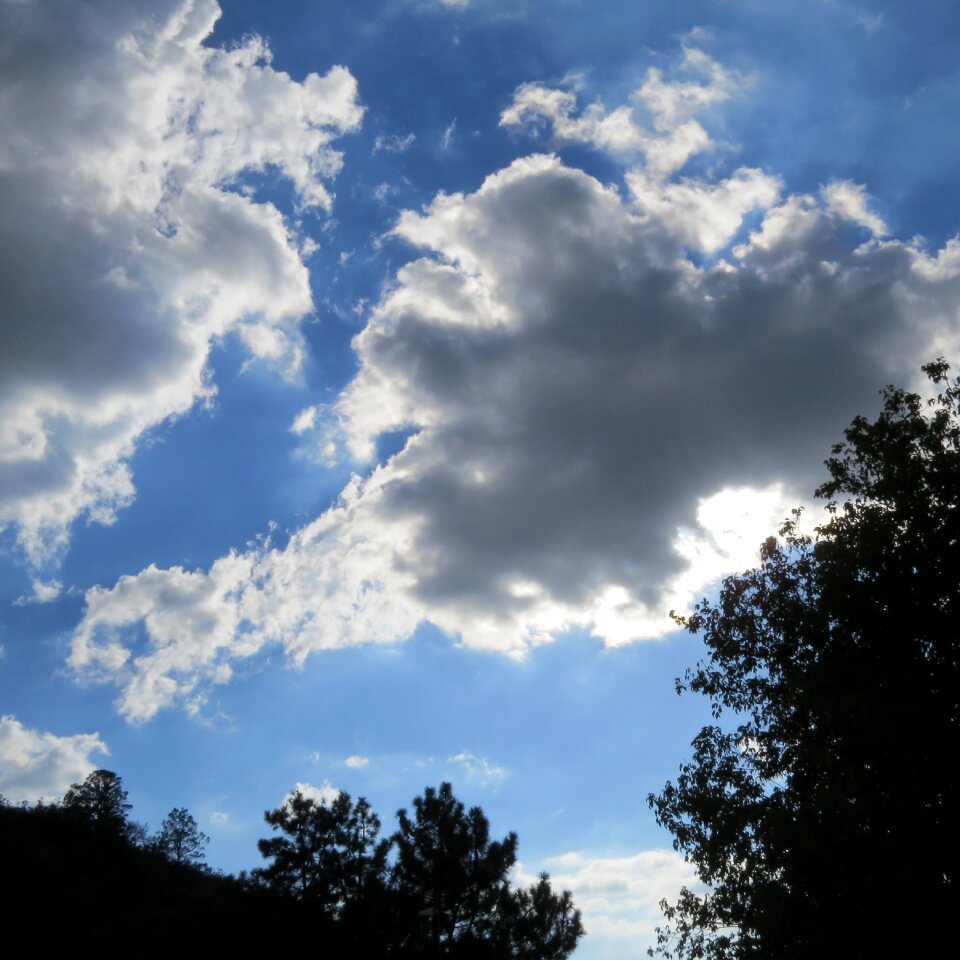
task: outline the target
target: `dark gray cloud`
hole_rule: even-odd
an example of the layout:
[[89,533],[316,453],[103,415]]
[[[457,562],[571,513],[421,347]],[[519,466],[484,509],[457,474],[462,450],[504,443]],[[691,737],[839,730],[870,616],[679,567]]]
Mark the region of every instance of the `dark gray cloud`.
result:
[[430,304],[434,296],[456,313],[461,296],[428,280],[429,295],[415,295],[421,278],[440,268],[423,265],[401,277],[403,306],[386,309],[356,341],[363,368],[343,407],[349,419],[366,404],[401,411],[403,420],[424,428],[423,440],[395,459],[399,478],[385,488],[381,510],[417,519],[417,593],[424,601],[510,608],[510,583],[533,580],[552,595],[579,606],[611,582],[651,595],[684,565],[674,548],[678,527],[695,528],[697,503],[724,488],[787,483],[795,496],[809,494],[831,443],[854,413],[875,407],[879,385],[912,376],[946,317],[922,298],[905,310],[906,292],[928,286],[914,272],[915,252],[895,244],[852,253],[843,243],[849,226],[817,208],[810,231],[795,242],[788,234],[770,251],[746,245],[735,268],[696,270],[664,236],[589,177],[544,157],[492,178],[475,196],[444,199],[423,217],[403,220],[399,233],[433,247],[462,277],[478,276],[510,319],[486,324],[452,323]]

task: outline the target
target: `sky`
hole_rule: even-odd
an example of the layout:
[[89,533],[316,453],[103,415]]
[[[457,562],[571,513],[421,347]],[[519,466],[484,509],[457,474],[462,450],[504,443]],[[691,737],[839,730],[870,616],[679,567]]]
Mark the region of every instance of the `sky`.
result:
[[545,869],[584,911],[583,960],[639,959],[654,938],[659,900],[696,881],[645,802],[676,773],[709,710],[674,684],[704,649],[669,618],[755,562],[759,544],[797,504],[810,511],[830,447],[855,415],[876,413],[884,384],[919,386],[923,361],[960,356],[960,14],[953,2],[503,0],[0,0],[0,792],[14,802],[53,798],[98,766],[120,773],[138,819],[154,830],[171,807],[187,806],[211,838],[207,861],[229,872],[258,866],[264,814],[296,786],[366,796],[390,832],[396,810],[442,780],[489,816],[494,834],[519,833],[518,883]]

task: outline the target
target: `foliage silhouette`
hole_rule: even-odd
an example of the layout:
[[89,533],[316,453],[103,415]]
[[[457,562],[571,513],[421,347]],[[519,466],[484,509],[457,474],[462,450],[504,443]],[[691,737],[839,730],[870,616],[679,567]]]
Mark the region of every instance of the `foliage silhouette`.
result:
[[200,830],[194,818],[187,809],[182,807],[173,809],[164,819],[152,842],[156,849],[174,863],[201,866],[204,861],[205,848],[210,838]]
[[350,902],[362,899],[383,883],[389,842],[377,840],[381,823],[363,797],[353,802],[349,794],[341,792],[331,801],[317,801],[296,790],[278,809],[265,812],[265,821],[282,835],[257,842],[261,855],[273,861],[268,867],[256,871],[256,876],[269,887],[312,907],[330,919],[339,917]]
[[89,774],[82,784],[74,783],[66,792],[62,801],[62,807],[72,815],[87,822],[101,832],[123,835],[128,833],[127,815],[132,806],[127,801],[127,793],[122,787],[121,777],[111,771],[99,769]]
[[709,655],[677,685],[709,697],[716,721],[727,711],[739,722],[731,729],[707,725],[693,741],[694,757],[650,804],[707,886],[705,893],[684,890],[676,904],[663,903],[667,924],[659,930],[657,952],[667,957],[742,958],[939,956],[957,895],[960,728],[958,621],[960,614],[960,381],[949,381],[947,364],[940,360],[923,367],[940,394],[926,405],[917,394],[887,387],[882,412],[873,423],[858,416],[826,462],[831,477],[815,493],[826,500],[830,518],[810,535],[801,532],[799,510],[762,548],[759,568],[725,580],[717,602],[702,601],[682,624],[704,638]]
[[[200,863],[207,840],[186,808],[173,808],[151,843],[141,842],[146,830],[126,819],[130,806],[118,775],[101,769],[69,789],[62,803],[11,806],[0,802],[0,855],[13,882],[4,895],[9,915],[27,915],[41,902],[59,921],[45,935],[45,949],[79,956],[152,958],[260,953],[273,957],[323,946],[326,955],[423,960],[437,955],[466,960],[566,960],[584,932],[568,891],[555,896],[545,874],[527,890],[511,890],[507,876],[515,861],[516,835],[491,843],[488,822],[478,806],[466,813],[448,783],[415,799],[413,819],[401,810],[399,832],[390,840],[379,839],[380,821],[367,802],[342,793],[324,803],[296,791],[265,818],[280,834],[258,844],[270,865],[236,879],[213,872]],[[387,860],[394,842],[399,853],[391,867]]]
[[521,960],[561,960],[572,953],[584,932],[579,911],[574,908],[571,891],[563,891],[559,896],[553,893],[547,873],[543,873],[528,889],[514,890],[501,904],[501,936],[508,948],[503,955]]
[[511,892],[508,875],[516,861],[517,835],[511,832],[501,841],[490,841],[489,822],[478,806],[467,811],[453,795],[451,784],[443,782],[438,790],[429,788],[413,801],[413,818],[404,810],[398,811],[399,829],[392,839],[398,849],[391,880],[400,912],[408,921],[400,937],[403,956],[495,957],[560,958],[570,955],[583,932],[579,912],[573,909],[570,894],[553,895],[546,874],[528,891]]

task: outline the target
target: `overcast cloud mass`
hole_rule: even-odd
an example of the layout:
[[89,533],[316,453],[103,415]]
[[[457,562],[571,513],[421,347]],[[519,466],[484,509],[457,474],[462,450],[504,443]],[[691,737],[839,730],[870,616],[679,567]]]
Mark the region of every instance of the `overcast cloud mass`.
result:
[[56,796],[96,766],[117,764],[148,819],[189,802],[229,869],[252,866],[261,811],[298,789],[318,798],[368,794],[385,817],[432,778],[443,777],[521,834],[520,882],[546,868],[578,897],[590,935],[578,957],[634,958],[652,940],[659,900],[694,878],[647,815],[641,799],[673,774],[700,715],[672,701],[673,680],[699,651],[668,618],[755,561],[757,545],[822,481],[822,461],[853,415],[875,411],[883,384],[919,385],[919,365],[939,355],[958,362],[960,279],[957,24],[952,5],[749,4],[508,3],[504,0],[359,0],[354,4],[195,0],[0,0],[0,556],[6,585],[0,631],[0,790],[10,801]]

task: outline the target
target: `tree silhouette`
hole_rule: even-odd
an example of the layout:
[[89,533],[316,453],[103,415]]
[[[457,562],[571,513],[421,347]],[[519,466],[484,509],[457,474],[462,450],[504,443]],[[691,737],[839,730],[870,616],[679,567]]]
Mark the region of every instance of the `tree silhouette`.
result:
[[495,957],[564,958],[572,951],[582,933],[579,912],[573,910],[569,892],[553,896],[546,874],[528,891],[511,891],[508,874],[516,861],[517,835],[511,832],[502,841],[491,841],[489,823],[479,806],[467,810],[453,795],[451,784],[443,782],[438,790],[429,788],[413,801],[413,818],[404,810],[398,811],[399,830],[393,837],[398,853],[391,877],[401,913],[411,920],[401,938],[406,956]]
[[731,713],[738,726],[708,725],[696,736],[693,758],[650,804],[707,886],[705,893],[684,890],[676,904],[663,904],[668,924],[659,931],[657,951],[667,957],[745,958],[938,956],[949,932],[958,878],[958,760],[960,749],[960,381],[950,382],[942,359],[923,368],[940,393],[927,405],[914,393],[887,387],[882,412],[873,423],[857,417],[826,463],[831,477],[816,493],[827,501],[829,520],[809,535],[801,533],[799,512],[762,546],[760,568],[726,580],[716,603],[702,601],[684,624],[705,640],[708,656],[677,685],[708,696],[716,719]]
[[125,837],[128,830],[127,816],[131,806],[127,801],[127,793],[122,787],[121,778],[110,770],[98,769],[89,774],[82,784],[74,783],[66,792],[61,803],[62,808],[72,816],[86,821],[99,831]]
[[553,893],[547,873],[542,873],[537,882],[526,889],[514,890],[501,904],[501,939],[507,948],[503,955],[520,960],[562,960],[572,953],[584,932],[579,911],[574,908],[571,893],[565,890],[559,895]]
[[347,905],[364,898],[374,886],[381,884],[385,869],[388,843],[377,839],[381,823],[363,797],[354,804],[348,793],[341,792],[331,801],[317,801],[297,790],[278,809],[265,812],[265,820],[282,835],[259,841],[258,846],[262,855],[274,862],[255,873],[265,885],[309,905],[328,918],[338,917]]
[[204,863],[205,846],[209,843],[209,837],[199,829],[195,819],[186,808],[174,808],[164,819],[159,830],[152,840],[152,845],[174,863],[198,866]]

